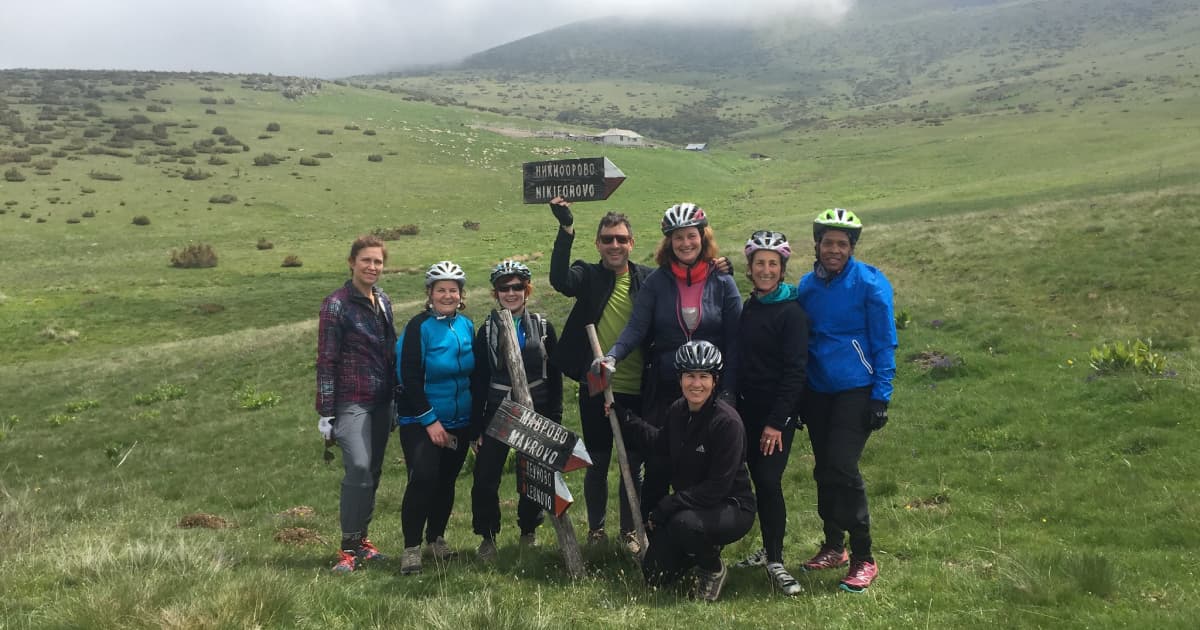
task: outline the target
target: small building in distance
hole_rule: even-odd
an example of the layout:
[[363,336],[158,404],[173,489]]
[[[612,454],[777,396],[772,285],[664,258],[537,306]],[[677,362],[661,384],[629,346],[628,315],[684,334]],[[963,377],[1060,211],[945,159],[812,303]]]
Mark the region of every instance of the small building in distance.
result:
[[610,128],[597,137],[598,141],[604,144],[623,146],[644,146],[644,136],[633,131],[615,128]]
[[708,147],[706,143],[690,143],[686,145],[685,150],[692,151],[706,151]]

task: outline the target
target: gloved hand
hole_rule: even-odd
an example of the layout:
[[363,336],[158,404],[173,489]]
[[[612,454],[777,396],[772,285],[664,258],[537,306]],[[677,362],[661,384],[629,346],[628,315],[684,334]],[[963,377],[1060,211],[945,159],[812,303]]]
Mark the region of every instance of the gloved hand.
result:
[[888,420],[888,403],[873,399],[868,402],[865,426],[869,431],[875,431],[883,428],[886,424]]
[[733,264],[732,260],[723,256],[713,259],[713,264],[718,272],[729,275],[733,275]]
[[324,439],[328,443],[333,442],[333,425],[334,417],[330,416],[330,417],[323,416],[319,418],[318,428]]
[[615,357],[607,355],[593,360],[590,369],[594,374],[601,375],[605,372],[610,376],[615,373],[616,365],[616,361]]
[[573,224],[573,215],[568,204],[564,202],[555,203],[553,199],[550,206],[555,217],[558,221],[561,227],[571,227]]

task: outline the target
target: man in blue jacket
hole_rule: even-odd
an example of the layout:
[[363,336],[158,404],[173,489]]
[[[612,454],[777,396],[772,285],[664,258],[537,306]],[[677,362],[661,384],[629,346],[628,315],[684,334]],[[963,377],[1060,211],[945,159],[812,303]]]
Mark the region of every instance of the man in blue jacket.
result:
[[[798,300],[810,318],[808,389],[803,413],[814,455],[814,473],[818,494],[818,513],[824,524],[824,542],[817,554],[802,566],[806,571],[851,566],[839,586],[849,592],[863,592],[879,573],[871,551],[870,523],[865,485],[857,465],[869,435],[886,424],[894,374],[897,342],[891,284],[880,270],[854,259],[853,254],[863,226],[854,213],[837,207],[818,214],[813,227],[816,260],[813,270],[798,282]],[[846,554],[845,537],[849,533],[850,554]]]

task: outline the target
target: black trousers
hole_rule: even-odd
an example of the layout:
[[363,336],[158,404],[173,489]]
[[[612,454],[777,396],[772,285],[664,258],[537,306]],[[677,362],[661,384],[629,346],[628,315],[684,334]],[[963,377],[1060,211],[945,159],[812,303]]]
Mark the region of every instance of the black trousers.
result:
[[[614,455],[614,439],[610,422],[603,409],[604,396],[589,397],[587,385],[581,382],[579,389],[579,407],[584,443],[593,462],[584,472],[584,495],[589,529],[603,529],[606,523],[607,502],[609,494],[609,468]],[[624,532],[633,531],[634,527],[627,494],[623,481],[619,485],[619,508],[620,530]],[[640,498],[642,455],[628,440],[626,446],[635,483]],[[618,392],[613,394],[615,401],[622,407],[641,413],[642,397]]]
[[723,546],[738,541],[748,533],[754,521],[754,513],[741,507],[731,500],[716,506],[701,510],[683,510],[674,514],[666,524],[657,524],[653,531],[648,532],[649,544],[642,566],[646,582],[652,586],[664,586],[675,582],[695,566],[707,571],[714,572],[720,569],[720,551]]
[[444,535],[454,501],[456,479],[463,465],[469,446],[466,439],[467,428],[446,430],[458,439],[458,449],[441,448],[435,445],[429,437],[425,428],[419,424],[401,425],[399,430],[407,471],[407,484],[401,505],[401,516],[405,547],[418,546],[422,541],[423,529],[425,542],[431,542]]
[[[501,517],[499,501],[499,488],[503,476],[504,468],[510,449],[508,445],[485,434],[482,438],[482,443],[476,455],[473,484],[471,489],[472,523],[474,533],[486,538],[495,538],[501,528]],[[542,522],[544,518],[541,506],[520,495],[517,505],[517,522],[522,534],[533,532]]]
[[866,421],[870,392],[869,386],[831,394],[808,392],[805,399],[805,420],[815,460],[813,475],[817,485],[818,513],[824,524],[825,545],[839,549],[844,548],[845,536],[848,532],[851,552],[857,558],[871,558],[870,522],[865,484],[858,467],[860,458],[870,434]]
[[738,402],[738,410],[746,426],[747,461],[757,500],[759,521],[763,543],[768,562],[783,563],[783,545],[786,532],[786,520],[787,512],[782,485],[783,476],[788,463],[796,428],[795,420],[781,431],[783,451],[774,450],[770,456],[763,456],[761,448],[761,435],[766,423],[762,422],[770,411],[770,400],[763,401],[741,398]]
[[[655,453],[646,453],[644,457],[645,467],[645,475],[642,486],[642,513],[644,520],[649,514],[670,491],[671,464],[669,456]],[[671,404],[683,396],[679,381],[658,381],[648,411],[644,419],[655,426],[662,427],[665,423],[666,413]]]

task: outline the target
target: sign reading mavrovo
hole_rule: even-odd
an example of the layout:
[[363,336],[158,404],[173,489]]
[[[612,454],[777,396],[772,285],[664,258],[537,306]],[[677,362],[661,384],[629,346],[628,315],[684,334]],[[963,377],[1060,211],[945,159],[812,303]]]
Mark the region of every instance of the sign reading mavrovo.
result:
[[523,168],[524,202],[528,204],[548,203],[554,197],[561,197],[568,201],[588,201],[605,200],[616,190],[625,179],[625,174],[607,158],[598,157],[524,163]]
[[592,465],[591,459],[584,446],[575,434],[549,419],[522,405],[507,399],[501,403],[486,431],[488,435],[503,442],[518,451],[517,464],[517,484],[519,493],[560,518],[574,501],[561,473]]

